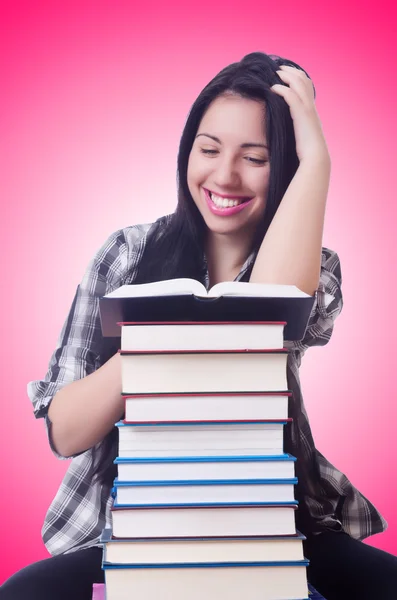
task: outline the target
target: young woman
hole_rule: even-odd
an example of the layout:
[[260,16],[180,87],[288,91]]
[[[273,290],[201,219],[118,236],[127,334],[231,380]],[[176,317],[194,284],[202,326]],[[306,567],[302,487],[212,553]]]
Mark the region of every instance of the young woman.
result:
[[342,307],[340,262],[336,253],[322,246],[323,223],[330,176],[330,158],[314,102],[315,90],[306,72],[293,62],[256,52],[225,68],[203,89],[190,111],[181,139],[178,157],[178,203],[175,212],[150,224],[127,227],[112,234],[93,258],[77,291],[44,380],[29,383],[28,390],[37,417],[45,417],[51,446],[56,456],[74,459],[47,514],[42,536],[52,558],[33,564],[13,576],[0,589],[0,600],[70,600],[90,600],[93,582],[103,582],[99,536],[104,526],[110,523],[110,488],[115,475],[113,461],[117,451],[116,422],[122,417],[121,376],[118,340],[102,339],[98,308],[99,297],[122,285],[188,276],[202,281],[207,288],[221,281],[236,280],[264,283],[294,284],[307,293],[317,295],[304,338],[298,342],[289,341],[288,382],[293,394],[289,412],[295,421],[287,430],[287,450],[297,457],[298,497],[297,526],[307,537],[304,554],[312,561],[308,571],[309,580],[328,600],[361,599],[376,600],[397,598],[397,558],[362,543],[361,539],[384,530],[387,524],[371,503],[315,448],[300,389],[299,368],[302,356],[309,347],[328,343],[334,322]]

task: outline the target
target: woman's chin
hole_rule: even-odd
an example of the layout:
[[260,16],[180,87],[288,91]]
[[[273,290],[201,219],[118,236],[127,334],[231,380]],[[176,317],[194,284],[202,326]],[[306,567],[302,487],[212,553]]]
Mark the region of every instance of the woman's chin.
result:
[[216,234],[223,235],[235,235],[243,229],[245,224],[241,222],[236,222],[236,220],[218,218],[212,214],[208,215],[202,215],[205,223],[209,232]]

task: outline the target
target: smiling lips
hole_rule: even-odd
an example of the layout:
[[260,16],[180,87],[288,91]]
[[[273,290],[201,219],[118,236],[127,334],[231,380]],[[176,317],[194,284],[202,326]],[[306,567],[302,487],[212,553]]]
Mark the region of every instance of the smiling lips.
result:
[[207,203],[212,213],[221,216],[227,216],[235,214],[239,212],[249,205],[254,198],[231,196],[225,197],[217,195],[204,188],[203,187]]

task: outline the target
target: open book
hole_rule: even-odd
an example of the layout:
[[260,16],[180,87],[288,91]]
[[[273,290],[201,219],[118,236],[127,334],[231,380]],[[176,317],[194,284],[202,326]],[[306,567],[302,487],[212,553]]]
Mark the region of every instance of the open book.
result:
[[198,281],[186,278],[180,278],[144,284],[132,284],[119,287],[100,299],[100,313],[102,332],[105,337],[120,337],[121,332],[120,323],[136,322],[209,321],[251,321],[287,321],[284,333],[287,340],[302,339],[315,298],[305,293],[292,285],[250,283],[237,281],[218,283],[207,292],[206,288]]
[[192,294],[198,297],[205,298],[217,298],[221,296],[278,297],[311,297],[293,285],[251,283],[235,281],[218,283],[207,291],[203,284],[196,280],[185,278],[180,278],[144,284],[128,285],[124,285],[111,292],[104,297],[109,298],[122,298],[145,297],[177,295],[188,295]]

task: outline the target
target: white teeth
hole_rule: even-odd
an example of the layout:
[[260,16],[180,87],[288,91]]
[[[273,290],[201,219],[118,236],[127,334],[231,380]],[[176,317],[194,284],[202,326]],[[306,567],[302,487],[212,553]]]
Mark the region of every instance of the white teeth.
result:
[[214,194],[211,194],[211,198],[214,204],[219,207],[222,208],[233,207],[238,205],[242,203],[244,201],[242,200],[237,200],[219,197]]

